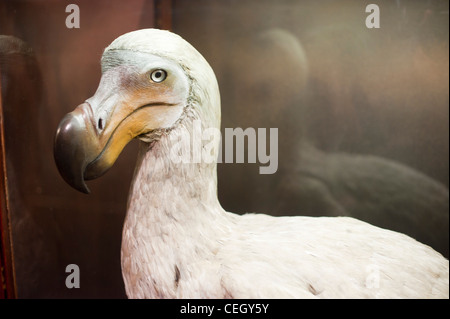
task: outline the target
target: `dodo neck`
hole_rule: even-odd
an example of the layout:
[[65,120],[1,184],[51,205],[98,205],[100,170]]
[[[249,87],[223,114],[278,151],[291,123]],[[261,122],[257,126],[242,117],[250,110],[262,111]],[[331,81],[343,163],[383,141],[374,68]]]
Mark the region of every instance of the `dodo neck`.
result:
[[[167,134],[161,136],[159,140],[152,144],[141,143],[128,204],[128,212],[147,212],[153,215],[155,210],[160,213],[172,215],[176,214],[180,218],[184,215],[189,215],[191,219],[193,212],[217,213],[219,211],[223,211],[218,201],[217,194],[217,183],[216,162],[218,146],[214,144],[211,151],[212,155],[216,156],[212,162],[202,160],[198,161],[191,157],[184,157],[192,154],[192,149],[196,143],[200,143],[201,150],[215,141],[205,141],[195,134],[194,120],[188,119]],[[201,128],[200,132],[205,129]]]

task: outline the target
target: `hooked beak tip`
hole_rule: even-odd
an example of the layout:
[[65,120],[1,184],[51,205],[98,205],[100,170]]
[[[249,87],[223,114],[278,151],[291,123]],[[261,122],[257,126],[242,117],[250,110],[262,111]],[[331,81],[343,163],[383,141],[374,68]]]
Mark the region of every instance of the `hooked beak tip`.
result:
[[84,177],[85,169],[89,162],[89,145],[86,145],[85,138],[86,134],[89,134],[83,119],[79,114],[73,112],[68,114],[61,120],[56,133],[54,144],[54,159],[59,172],[65,181],[71,186],[82,193],[89,194],[90,191],[85,182]]

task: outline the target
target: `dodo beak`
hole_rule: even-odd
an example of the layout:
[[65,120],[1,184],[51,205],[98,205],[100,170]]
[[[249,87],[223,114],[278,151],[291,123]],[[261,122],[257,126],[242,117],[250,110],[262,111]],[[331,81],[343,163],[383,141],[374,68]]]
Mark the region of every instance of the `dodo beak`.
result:
[[90,192],[85,182],[85,172],[88,165],[93,162],[100,152],[99,146],[96,142],[96,138],[93,126],[89,118],[90,108],[87,103],[83,103],[72,112],[66,115],[61,121],[57,130],[54,145],[54,157],[59,171],[64,180],[70,185],[81,192],[88,194]]
[[87,102],[80,105],[72,112],[67,114],[61,121],[57,129],[54,144],[54,158],[60,174],[67,183],[76,189],[86,194],[90,193],[85,181],[100,177],[112,166],[123,149],[132,139],[159,127],[160,122],[156,120],[163,118],[168,105],[161,103],[149,104],[136,108],[131,107],[128,102],[118,104],[105,127],[101,130],[97,129],[91,105]]
[[[147,90],[145,95],[135,92],[125,97],[119,94],[100,102],[98,96],[102,97],[102,85],[96,94],[63,118],[58,126],[54,142],[54,158],[60,174],[67,183],[79,191],[88,194],[90,193],[85,181],[97,178],[104,174],[113,165],[123,149],[131,140],[157,129],[170,127],[178,119],[182,112],[184,104],[179,102],[177,97],[170,92],[163,92],[156,90]],[[95,110],[106,109],[110,110],[107,116],[100,121],[94,114]]]
[[110,120],[110,124],[101,132],[97,131],[92,109],[89,103],[85,102],[77,107],[73,112],[67,114],[61,121],[57,129],[54,144],[54,158],[59,171],[64,180],[70,185],[81,192],[88,194],[90,193],[85,181],[97,178],[104,174],[114,163],[126,144],[135,137],[146,132],[147,120],[150,116],[150,108],[143,107],[136,110],[131,110],[126,107],[118,107],[118,111],[114,113]]
[[[165,119],[167,111],[172,105],[163,103],[151,103],[136,108],[129,106],[135,104],[129,100],[119,103],[102,131],[97,129],[92,108],[89,102],[82,103],[72,112],[67,114],[60,123],[56,133],[54,144],[54,158],[60,174],[67,183],[76,189],[86,194],[90,193],[85,181],[100,177],[112,166],[123,149],[132,139],[160,127],[161,119]],[[180,116],[177,111],[176,116]]]

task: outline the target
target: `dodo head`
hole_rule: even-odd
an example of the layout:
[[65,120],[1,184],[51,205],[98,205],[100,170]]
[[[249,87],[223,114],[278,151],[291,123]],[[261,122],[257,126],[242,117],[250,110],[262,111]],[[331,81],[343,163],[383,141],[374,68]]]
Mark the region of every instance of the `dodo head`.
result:
[[104,51],[101,62],[102,68],[102,76],[96,93],[63,118],[57,130],[54,145],[54,158],[60,173],[66,182],[79,191],[89,193],[85,181],[101,176],[111,167],[127,143],[135,137],[147,142],[152,142],[158,137],[167,133],[182,121],[190,121],[195,117],[215,127],[220,126],[220,100],[215,75],[206,60],[187,42],[177,35],[170,32],[154,29],[145,29],[124,34],[112,42]]

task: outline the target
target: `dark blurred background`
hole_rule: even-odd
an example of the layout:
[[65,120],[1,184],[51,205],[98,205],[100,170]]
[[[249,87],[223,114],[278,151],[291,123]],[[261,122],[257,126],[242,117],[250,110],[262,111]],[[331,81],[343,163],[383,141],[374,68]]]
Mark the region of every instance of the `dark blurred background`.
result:
[[[103,177],[88,184],[93,194],[86,196],[70,188],[59,175],[53,160],[53,139],[57,125],[64,115],[93,94],[101,77],[99,61],[104,48],[118,36],[129,31],[150,27],[170,29],[182,36],[202,53],[216,72],[222,96],[222,128],[279,128],[278,172],[272,175],[259,175],[259,164],[218,164],[219,198],[225,209],[238,213],[261,212],[277,215],[342,215],[353,216],[387,228],[401,231],[431,245],[448,257],[449,109],[449,31],[448,1],[376,1],[380,8],[380,29],[366,29],[365,3],[357,0],[283,1],[156,0],[44,1],[18,0],[0,2],[0,61],[6,186],[3,194],[2,227],[4,263],[13,260],[5,268],[14,279],[16,297],[24,298],[125,298],[120,267],[120,242],[127,197],[137,152],[136,141],[127,146],[110,172]],[[66,29],[66,5],[76,3],[80,9],[80,29]],[[69,264],[78,264],[81,274],[79,289],[67,289],[65,267]]]

